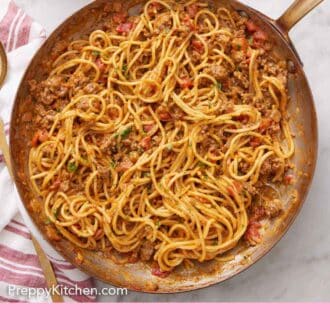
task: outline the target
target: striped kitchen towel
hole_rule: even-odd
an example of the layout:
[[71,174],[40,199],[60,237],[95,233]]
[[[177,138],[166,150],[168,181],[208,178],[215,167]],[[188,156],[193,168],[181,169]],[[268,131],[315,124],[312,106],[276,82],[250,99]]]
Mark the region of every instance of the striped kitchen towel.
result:
[[[14,186],[6,169],[3,157],[0,152],[0,301],[9,302],[51,302],[49,296],[41,291],[46,287],[42,270],[32,243],[30,231],[37,237],[52,263],[59,285],[67,288],[74,289],[78,293],[87,288],[93,288],[93,280],[89,277],[64,260],[59,254],[43,241],[26,214],[22,217],[19,211],[19,202],[16,197]],[[0,115],[5,123],[7,135],[9,131],[9,120],[15,94],[20,80],[32,56],[46,37],[45,31],[39,24],[35,22],[20,8],[11,0],[0,0],[0,38],[8,54],[9,73],[6,81],[0,92]],[[95,296],[80,294],[63,298],[68,302],[90,302],[95,301]]]

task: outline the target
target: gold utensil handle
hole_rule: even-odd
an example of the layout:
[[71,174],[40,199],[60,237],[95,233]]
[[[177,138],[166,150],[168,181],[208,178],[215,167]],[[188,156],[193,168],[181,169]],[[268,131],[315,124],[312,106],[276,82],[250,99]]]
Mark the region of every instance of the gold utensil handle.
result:
[[276,22],[279,27],[287,34],[292,28],[294,26],[304,17],[312,10],[317,6],[325,0],[295,0],[293,3],[287,10]]
[[[37,240],[32,236],[32,241],[38,257],[42,269],[44,274],[47,286],[50,290],[51,298],[54,303],[63,302],[63,297],[58,294],[53,288],[56,288],[57,284],[57,280],[54,271],[50,262]],[[6,139],[4,125],[2,120],[0,118],[0,150],[2,150],[7,167],[10,174],[13,179],[13,172],[10,159],[9,148]]]
[[7,58],[4,47],[3,46],[1,42],[0,43],[0,89],[3,84],[6,76],[7,70]]

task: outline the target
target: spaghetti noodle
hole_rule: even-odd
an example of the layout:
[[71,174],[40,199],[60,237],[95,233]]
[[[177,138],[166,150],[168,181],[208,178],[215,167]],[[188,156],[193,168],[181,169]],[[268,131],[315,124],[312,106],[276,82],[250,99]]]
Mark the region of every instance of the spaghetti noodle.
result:
[[211,8],[208,3],[195,1],[179,2],[157,0],[146,3],[140,16],[130,16],[117,4],[109,24],[91,33],[88,38],[73,41],[57,54],[48,78],[40,83],[31,82],[31,90],[38,102],[36,109],[39,128],[33,137],[29,160],[29,171],[33,188],[43,202],[51,239],[67,239],[79,247],[107,251],[119,262],[150,261],[156,262],[160,270],[155,274],[162,276],[183,263],[211,260],[233,249],[244,237],[251,245],[260,242],[260,219],[267,217],[275,217],[282,207],[277,199],[265,202],[261,193],[263,186],[285,180],[294,148],[294,144],[287,119],[286,62],[274,57],[266,33],[246,17],[225,8]]

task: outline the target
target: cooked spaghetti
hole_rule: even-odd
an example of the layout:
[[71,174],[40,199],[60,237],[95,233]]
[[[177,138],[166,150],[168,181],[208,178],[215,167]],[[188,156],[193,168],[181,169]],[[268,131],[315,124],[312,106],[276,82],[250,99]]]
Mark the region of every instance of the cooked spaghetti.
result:
[[41,82],[31,81],[31,91],[37,101],[36,117],[39,127],[33,137],[29,160],[29,172],[34,190],[43,201],[47,229],[50,239],[59,240],[64,238],[81,248],[103,251],[118,262],[149,261],[155,265],[154,275],[163,276],[181,264],[191,265],[193,261],[201,262],[221,257],[244,240],[253,245],[261,241],[261,220],[276,217],[282,210],[281,201],[273,195],[268,200],[264,189],[278,183],[291,183],[290,160],[295,150],[287,114],[287,63],[273,55],[272,45],[264,31],[244,14],[225,8],[214,8],[206,2],[176,2],[159,0],[146,3],[139,16],[129,16],[120,3],[116,3],[110,8],[114,12],[106,24],[84,39],[58,45],[49,77]]

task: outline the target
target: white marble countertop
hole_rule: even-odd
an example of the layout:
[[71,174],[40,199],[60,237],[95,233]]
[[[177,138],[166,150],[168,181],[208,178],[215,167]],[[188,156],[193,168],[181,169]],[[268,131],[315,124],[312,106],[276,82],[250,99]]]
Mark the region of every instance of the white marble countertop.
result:
[[[184,302],[221,301],[225,302],[240,301],[330,301],[330,174],[330,123],[330,104],[328,100],[330,89],[330,1],[326,1],[292,30],[291,36],[302,59],[314,94],[319,120],[319,132],[320,143],[318,164],[312,188],[304,207],[295,223],[288,233],[270,253],[250,269],[225,283],[195,292],[173,295],[154,295],[131,293],[126,297],[102,297],[101,301],[153,302],[170,301]],[[16,0],[27,12],[44,26],[49,33],[70,14],[91,1],[87,0]],[[278,17],[291,2],[290,0],[267,1],[263,0],[244,0],[243,2],[252,6],[273,17]],[[102,282],[97,282],[98,286],[106,286]]]

